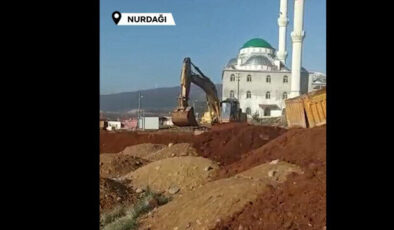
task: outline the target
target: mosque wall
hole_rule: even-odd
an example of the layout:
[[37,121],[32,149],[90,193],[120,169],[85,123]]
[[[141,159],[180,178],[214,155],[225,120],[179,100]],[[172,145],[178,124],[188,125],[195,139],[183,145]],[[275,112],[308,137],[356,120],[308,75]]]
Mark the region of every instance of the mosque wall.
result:
[[[276,104],[281,109],[285,108],[284,98],[285,100],[284,93],[286,93],[288,98],[290,94],[291,82],[291,72],[272,72],[254,71],[224,70],[222,82],[223,83],[222,96],[223,99],[230,98],[231,90],[236,99],[238,96],[238,75],[239,77],[239,99],[241,110],[245,113],[247,108],[251,108],[251,115],[257,112],[262,118],[264,114],[264,110],[258,105],[263,104]],[[308,92],[308,85],[309,81],[307,72],[303,72],[301,79],[301,88],[302,92]],[[281,110],[277,111],[271,111],[271,117],[276,116],[281,116]],[[251,81],[247,81],[249,74]],[[232,74],[234,76],[232,82],[231,78]],[[267,92],[269,92],[269,98],[267,98]],[[271,80],[267,82],[267,78]],[[248,90],[250,93],[248,96]],[[287,81],[285,80],[287,76]]]

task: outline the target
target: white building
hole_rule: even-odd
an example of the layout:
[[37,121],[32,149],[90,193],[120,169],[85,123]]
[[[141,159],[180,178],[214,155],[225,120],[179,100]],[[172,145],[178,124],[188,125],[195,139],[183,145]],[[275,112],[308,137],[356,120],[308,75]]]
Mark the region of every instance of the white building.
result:
[[280,0],[280,15],[278,19],[279,31],[279,48],[277,52],[266,40],[259,38],[254,38],[248,41],[241,47],[237,56],[229,61],[223,70],[222,77],[222,99],[235,98],[239,100],[241,109],[250,117],[256,114],[261,118],[266,117],[274,117],[281,116],[285,107],[284,100],[310,91],[319,89],[325,85],[326,76],[322,73],[316,72],[309,72],[301,66],[302,43],[304,35],[304,31],[302,30],[303,4],[304,0],[300,0],[296,1],[295,8],[294,30],[292,34],[293,45],[292,72],[285,64],[287,54],[285,42],[286,40],[286,27],[288,23],[287,14],[287,0]]
[[138,126],[140,129],[147,130],[158,130],[160,128],[160,124],[159,117],[140,117],[138,124]]
[[108,121],[107,130],[117,130],[121,128],[121,122],[119,121]]
[[[230,60],[223,71],[222,78],[223,90],[222,95],[223,99],[230,98],[238,98],[242,111],[250,115],[259,114],[259,117],[273,117],[282,115],[282,111],[285,105],[284,100],[288,98],[291,90],[291,71],[279,60],[275,54],[275,49],[269,43],[262,39],[258,38],[254,38],[246,42],[241,48],[237,57]],[[301,70],[301,93],[308,92],[309,74],[305,69]]]
[[308,87],[308,91],[315,91],[320,89],[326,86],[326,76],[324,73],[318,72],[314,72],[310,71],[309,74],[309,80]]

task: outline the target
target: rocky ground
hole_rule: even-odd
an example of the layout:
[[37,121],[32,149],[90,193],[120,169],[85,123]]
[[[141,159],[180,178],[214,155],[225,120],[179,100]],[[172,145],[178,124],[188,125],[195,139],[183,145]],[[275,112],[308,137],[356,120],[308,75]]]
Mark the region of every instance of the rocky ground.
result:
[[155,209],[139,218],[140,229],[321,229],[325,229],[326,219],[326,127],[320,127],[309,129],[287,129],[269,126],[257,126],[233,123],[213,126],[210,131],[200,132],[168,132],[164,131],[139,133],[128,132],[116,133],[101,132],[100,176],[100,211],[109,210],[117,205],[132,205],[138,198],[138,194],[148,188],[172,198],[168,203]]

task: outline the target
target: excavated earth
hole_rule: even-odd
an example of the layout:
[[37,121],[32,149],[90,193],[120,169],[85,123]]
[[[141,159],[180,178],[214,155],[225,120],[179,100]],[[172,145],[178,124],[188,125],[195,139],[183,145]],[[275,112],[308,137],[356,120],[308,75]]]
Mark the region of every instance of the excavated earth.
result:
[[190,143],[199,155],[221,163],[221,165],[227,165],[241,159],[241,155],[266,144],[271,140],[288,131],[282,128],[269,126],[259,126],[249,125],[245,123],[230,123],[213,126],[210,131],[197,135],[192,132],[125,132],[113,133],[104,131],[100,133],[100,153],[118,153],[122,151],[127,147],[144,143],[161,144],[167,145],[171,143],[175,144],[180,143]]
[[153,162],[130,173],[121,178],[123,180],[129,180],[134,187],[144,189],[149,187],[155,191],[169,195],[171,189],[175,190],[178,195],[197,188],[208,182],[210,177],[215,173],[213,172],[219,168],[216,163],[206,158],[189,156],[184,156],[182,157],[178,157],[168,158]]
[[132,156],[144,159],[148,161],[155,161],[171,157],[182,156],[198,156],[196,151],[191,144],[187,143],[182,143],[174,144],[170,143],[168,146],[161,144],[140,144],[127,147],[121,152],[119,154],[131,155]]
[[147,155],[154,153],[161,150],[168,147],[166,146],[168,145],[161,144],[143,143],[144,144],[139,144],[126,147],[123,151],[120,152],[121,154],[130,155],[137,157],[143,158],[145,159]]
[[277,138],[266,145],[249,153],[241,160],[220,170],[217,178],[225,178],[254,166],[276,159],[284,160],[300,166],[305,174],[290,175],[286,182],[273,189],[261,195],[253,204],[249,204],[240,212],[217,225],[215,229],[225,230],[226,229],[262,229],[266,230],[287,229],[303,229],[324,230],[326,226],[326,127],[320,127],[309,129],[298,129],[290,130],[285,134]]
[[130,155],[124,154],[101,154],[100,157],[100,176],[103,177],[114,178],[122,176],[126,174],[139,168],[140,167],[149,163],[149,161],[147,160]]
[[325,172],[326,158],[326,126],[322,127],[318,127],[310,129],[292,129],[263,146],[244,154],[240,160],[231,164],[225,166],[218,174],[218,178],[228,177],[245,170],[258,165],[264,163],[277,159],[289,162],[300,166],[306,168],[319,169],[317,173],[321,173]]
[[232,177],[210,182],[200,187],[193,191],[188,192],[180,196],[175,197],[172,201],[165,205],[160,207],[141,219],[141,229],[211,229],[230,216],[241,211],[245,205],[254,203],[258,196],[270,187],[274,187],[286,180],[287,175],[294,173],[303,173],[297,166],[283,162],[276,162],[273,164],[268,163],[256,167]]
[[184,156],[198,156],[198,154],[196,150],[191,144],[187,143],[178,143],[180,144],[175,144],[168,147],[162,149],[156,152],[153,152],[147,155],[144,159],[151,161],[155,161],[164,159],[166,158]]
[[[214,161],[218,162],[219,166],[210,172],[200,185],[193,189],[181,188],[172,201],[146,216],[141,220],[144,228],[161,229],[260,229],[268,230],[279,229],[314,229],[324,230],[326,225],[326,126],[309,129],[284,129],[276,127],[262,126],[255,126],[237,123],[214,126],[209,132],[204,132],[197,136],[192,132],[146,132],[142,133],[130,132],[117,133],[101,132],[100,137],[101,141],[100,146],[101,154],[108,152],[133,156],[152,163],[147,164],[143,163],[137,170],[145,169],[144,176],[138,179],[131,177],[131,184],[136,183],[140,186],[146,186],[148,181],[152,179],[151,173],[155,174],[162,181],[158,189],[165,189],[171,184],[162,182],[167,178],[171,178],[177,170],[172,170],[170,166],[166,166],[166,172],[160,173],[153,172],[158,165],[147,170],[149,165],[159,162],[175,160],[189,155],[196,154]],[[297,169],[297,173],[278,170],[276,176],[281,175],[279,180],[274,176],[265,179],[262,175],[267,175],[267,170],[259,167],[276,167],[283,164],[288,164],[287,168]],[[186,176],[178,181],[187,181],[189,170],[185,170]],[[271,161],[280,163],[271,165]]]

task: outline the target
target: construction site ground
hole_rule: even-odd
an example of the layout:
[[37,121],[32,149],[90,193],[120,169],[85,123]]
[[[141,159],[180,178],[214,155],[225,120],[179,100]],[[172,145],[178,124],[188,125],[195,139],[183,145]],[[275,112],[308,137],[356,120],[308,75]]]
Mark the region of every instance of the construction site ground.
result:
[[168,203],[153,210],[139,218],[139,229],[262,229],[266,230],[281,229],[326,229],[326,126],[309,129],[288,129],[270,126],[256,126],[243,123],[231,123],[213,126],[210,130],[203,131],[190,129],[180,131],[168,130],[137,132],[111,132],[101,131],[100,137],[100,211],[104,213],[120,205],[129,206],[138,201],[138,194],[149,188],[171,198]]

